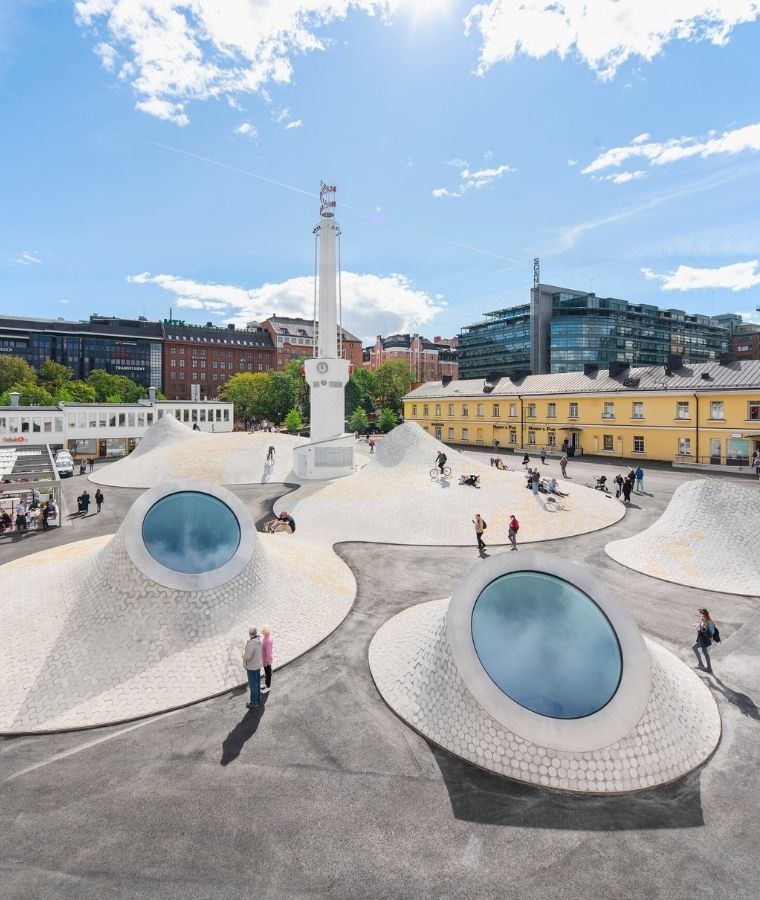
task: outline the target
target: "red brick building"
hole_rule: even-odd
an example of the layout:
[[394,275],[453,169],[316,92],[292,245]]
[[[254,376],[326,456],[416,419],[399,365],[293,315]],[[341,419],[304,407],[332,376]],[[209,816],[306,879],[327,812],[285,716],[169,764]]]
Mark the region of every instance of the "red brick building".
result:
[[731,341],[731,357],[735,360],[749,359],[756,360],[760,360],[760,325],[745,324],[734,330]]
[[373,346],[366,353],[365,366],[374,371],[385,362],[392,359],[401,359],[410,363],[415,382],[438,381],[446,376],[458,378],[458,367],[456,346],[457,338],[446,339],[438,337],[431,341],[417,334],[397,334],[385,338],[378,336]]
[[[276,369],[282,369],[291,359],[313,356],[314,328],[312,320],[294,317],[273,316],[260,323],[260,327],[268,332],[276,351]],[[342,356],[350,361],[355,368],[363,366],[362,345],[360,339],[343,329],[342,334]]]
[[171,319],[163,322],[163,391],[168,400],[191,400],[191,384],[199,385],[201,399],[214,399],[220,387],[234,375],[240,372],[266,372],[276,368],[275,348],[268,332],[262,328],[237,329],[233,326],[194,325]]

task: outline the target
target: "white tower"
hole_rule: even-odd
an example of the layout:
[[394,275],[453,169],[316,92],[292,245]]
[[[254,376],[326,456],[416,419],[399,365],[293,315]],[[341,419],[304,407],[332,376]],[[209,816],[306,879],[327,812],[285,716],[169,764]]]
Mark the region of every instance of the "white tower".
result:
[[296,474],[305,478],[332,478],[350,474],[353,470],[353,437],[345,434],[345,389],[350,373],[350,363],[339,354],[337,303],[337,260],[336,245],[341,231],[335,217],[335,187],[322,183],[320,191],[320,222],[314,230],[319,246],[318,288],[318,328],[314,348],[315,356],[305,362],[304,373],[310,392],[310,414],[311,444],[296,449],[294,454]]

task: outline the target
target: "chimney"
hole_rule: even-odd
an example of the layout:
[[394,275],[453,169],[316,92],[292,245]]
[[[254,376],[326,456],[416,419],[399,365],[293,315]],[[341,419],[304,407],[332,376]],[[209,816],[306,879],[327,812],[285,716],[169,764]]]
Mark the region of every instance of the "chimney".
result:
[[10,393],[10,397],[11,407],[18,408],[19,404],[20,394],[17,390]]
[[155,404],[156,398],[156,388],[152,386],[148,388],[149,400],[151,405]]

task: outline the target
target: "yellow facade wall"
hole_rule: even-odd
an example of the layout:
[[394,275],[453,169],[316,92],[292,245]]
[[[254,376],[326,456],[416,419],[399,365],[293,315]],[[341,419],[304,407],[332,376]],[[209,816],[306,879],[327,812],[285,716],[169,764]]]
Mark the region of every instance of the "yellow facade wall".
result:
[[754,391],[710,392],[634,392],[579,395],[498,396],[488,395],[436,399],[414,398],[404,400],[405,421],[416,421],[430,433],[446,443],[492,447],[499,440],[499,450],[512,449],[535,451],[560,452],[565,438],[575,442],[576,452],[617,458],[726,464],[734,464],[760,447],[760,420],[752,415],[760,405],[759,389]]

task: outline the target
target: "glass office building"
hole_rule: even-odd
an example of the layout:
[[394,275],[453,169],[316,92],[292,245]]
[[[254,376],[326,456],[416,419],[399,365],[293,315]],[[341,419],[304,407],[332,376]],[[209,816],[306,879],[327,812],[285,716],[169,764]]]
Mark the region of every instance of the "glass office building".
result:
[[492,373],[512,375],[518,372],[540,374],[582,370],[589,363],[605,369],[614,364],[625,366],[667,365],[676,355],[686,365],[717,360],[730,352],[731,332],[724,317],[712,317],[644,304],[633,304],[621,299],[598,297],[594,294],[543,284],[531,291],[531,303],[487,314],[487,321],[464,327],[460,335],[460,379],[485,377]]
[[530,368],[531,344],[531,309],[529,303],[520,306],[499,310],[485,314],[485,321],[466,326],[460,332],[458,341],[459,378],[486,377],[493,374],[510,375],[522,370],[527,372]]
[[74,379],[85,379],[93,369],[102,369],[112,374],[123,375],[145,387],[162,388],[162,353],[163,337],[160,323],[144,319],[132,320],[93,315],[88,321],[68,322],[61,319],[30,319],[18,317],[0,316],[0,354],[24,358],[36,371],[48,359],[71,368]]

